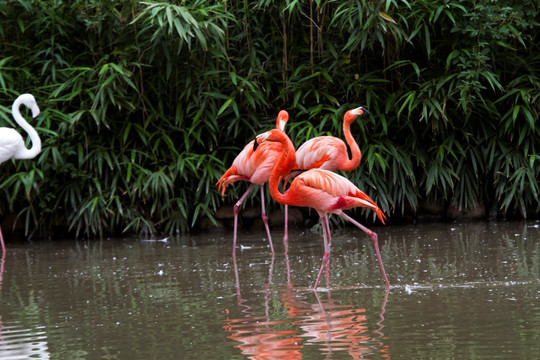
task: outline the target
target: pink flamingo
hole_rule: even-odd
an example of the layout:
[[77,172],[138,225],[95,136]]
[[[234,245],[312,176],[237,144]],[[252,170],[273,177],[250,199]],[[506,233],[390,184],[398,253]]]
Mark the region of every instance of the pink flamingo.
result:
[[[351,159],[348,155],[347,146],[344,141],[336,137],[330,136],[321,136],[310,139],[300,146],[296,151],[296,166],[293,168],[297,170],[322,169],[332,171],[351,171],[357,168],[361,160],[362,155],[359,147],[352,135],[350,128],[352,124],[358,116],[369,113],[364,107],[358,107],[346,112],[343,118],[343,131],[345,139],[351,150]],[[287,252],[288,244],[285,239],[285,252]]]
[[269,187],[272,198],[279,203],[294,206],[314,208],[319,214],[323,228],[324,252],[321,267],[313,288],[317,288],[323,271],[327,267],[330,254],[330,244],[331,238],[327,216],[328,213],[334,213],[349,221],[365,232],[373,242],[387,289],[390,286],[384,268],[378,244],[378,235],[362,225],[344,213],[343,210],[359,207],[372,209],[383,223],[386,217],[372,199],[344,177],[327,170],[314,169],[303,172],[294,179],[283,195],[278,188],[278,183],[281,177],[287,176],[296,163],[296,158],[293,144],[284,132],[277,130],[272,130],[256,137],[254,147],[266,143],[281,144],[281,153],[278,160],[274,164],[269,180]]
[[[260,185],[261,205],[261,213],[263,222],[265,226],[272,254],[274,254],[274,250],[265,209],[264,192],[264,185],[268,180],[273,166],[280,154],[281,150],[281,145],[277,143],[268,143],[262,148],[255,153],[253,148],[255,142],[251,140],[234,160],[232,165],[217,182],[219,191],[224,195],[225,191],[227,185],[242,180],[252,182],[247,190],[236,203],[233,208],[234,214],[233,253],[235,253],[237,236],[238,218],[239,209],[246,198],[256,185]],[[276,129],[283,132],[289,117],[287,111],[281,110],[278,114],[276,121]],[[287,208],[285,208],[285,224],[287,224]],[[287,235],[287,226],[285,226],[285,238]]]

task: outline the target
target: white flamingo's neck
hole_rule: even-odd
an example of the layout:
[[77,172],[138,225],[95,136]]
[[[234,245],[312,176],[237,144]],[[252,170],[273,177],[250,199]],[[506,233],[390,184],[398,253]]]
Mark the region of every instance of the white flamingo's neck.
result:
[[33,96],[29,94],[23,94],[16,99],[12,107],[12,114],[14,119],[21,128],[26,131],[32,143],[32,147],[29,149],[24,148],[18,151],[15,158],[20,159],[30,159],[35,157],[41,150],[41,141],[37,132],[23,117],[20,112],[20,106],[25,105],[32,111],[32,115],[34,118],[38,116],[40,112],[39,108]]

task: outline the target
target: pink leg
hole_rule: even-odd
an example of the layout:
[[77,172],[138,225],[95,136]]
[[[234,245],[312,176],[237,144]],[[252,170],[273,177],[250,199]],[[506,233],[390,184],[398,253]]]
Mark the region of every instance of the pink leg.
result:
[[284,205],[284,211],[285,215],[284,222],[285,222],[284,227],[284,236],[283,241],[285,250],[285,254],[289,253],[288,252],[288,205]]
[[264,197],[265,199],[264,192],[264,186],[260,186],[261,198],[261,209],[262,219],[265,226],[271,251],[271,254],[274,255],[274,249],[269,228],[268,222],[265,209],[265,202]]
[[378,244],[378,238],[377,234],[359,223],[355,220],[349,216],[342,212],[341,211],[340,216],[341,216],[355,225],[365,232],[372,239],[376,252],[379,263],[384,279],[387,288],[390,288],[390,286],[383,264]]
[[[4,266],[5,262],[6,254],[5,246],[1,229],[0,227],[0,240],[2,248],[2,254],[0,260],[0,291],[1,291],[3,279]],[[1,325],[1,320],[0,323],[0,338],[1,336],[1,330],[2,326]]]
[[331,240],[330,238],[330,234],[328,230],[329,227],[327,223],[329,218],[326,216],[321,216],[320,220],[323,228],[324,253],[320,269],[314,286],[314,290],[317,289],[319,283],[323,272],[326,267],[327,267],[329,259],[330,253],[330,244]]
[[[287,254],[288,252],[288,205],[284,205],[284,235],[283,239],[284,249],[284,253]],[[286,191],[286,189],[288,182],[287,180],[284,180],[283,189],[283,191]]]
[[6,250],[4,241],[2,231],[0,226],[0,242],[2,249],[2,251],[5,255]]
[[[3,279],[4,266],[5,262],[6,254],[7,253],[3,252],[1,257],[0,260],[0,291],[1,291]],[[1,331],[0,332],[0,338],[1,336]],[[0,325],[0,330],[1,330],[1,326]]]
[[[331,245],[331,233],[329,225],[329,219],[328,214],[325,214],[326,229],[328,236],[328,245],[329,253],[330,253]],[[327,287],[329,287],[330,275],[330,271],[329,273],[330,267],[330,256],[331,255],[329,254],[326,265],[326,269],[325,274],[327,283]]]
[[234,216],[234,223],[233,244],[233,255],[235,255],[236,245],[237,236],[238,218],[239,209],[245,199],[249,194],[252,191],[253,187],[257,184],[253,183],[248,187],[248,189],[247,190],[237,202],[234,206],[233,208]]

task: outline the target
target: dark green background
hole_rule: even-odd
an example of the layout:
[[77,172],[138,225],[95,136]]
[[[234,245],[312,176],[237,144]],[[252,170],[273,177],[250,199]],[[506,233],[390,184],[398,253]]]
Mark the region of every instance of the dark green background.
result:
[[[0,174],[0,218],[17,218],[25,232],[45,235],[68,229],[74,234],[88,236],[125,232],[174,232],[197,228],[204,219],[215,220],[215,212],[223,203],[215,184],[241,147],[259,133],[273,127],[278,110],[287,109],[291,117],[287,130],[297,147],[308,138],[325,133],[341,136],[341,121],[345,110],[362,105],[372,113],[351,126],[364,155],[360,168],[346,176],[367,192],[392,220],[416,215],[426,203],[456,210],[482,207],[486,217],[530,217],[538,215],[538,118],[540,87],[539,1],[463,1],[447,0],[393,1],[186,1],[178,2],[21,0],[0,2],[0,124],[12,127],[10,105],[21,92],[33,92],[43,113],[36,121],[43,143],[43,151],[35,160],[3,163]],[[232,185],[224,202],[231,203],[246,187]]]

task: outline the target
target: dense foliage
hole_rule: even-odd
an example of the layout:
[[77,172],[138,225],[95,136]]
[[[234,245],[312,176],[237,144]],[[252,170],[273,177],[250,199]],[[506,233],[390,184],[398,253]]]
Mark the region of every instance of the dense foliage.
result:
[[[353,124],[352,130],[364,154],[360,168],[347,176],[372,196],[391,218],[416,211],[422,201],[441,202],[459,209],[485,205],[491,215],[516,214],[525,217],[539,213],[538,190],[540,132],[536,126],[540,100],[540,30],[538,1],[480,0],[239,1],[196,1],[142,2],[131,0],[9,0],[0,2],[0,123],[12,127],[10,104],[22,91],[34,93],[42,110],[36,126],[45,144],[37,160],[2,163],[0,175],[0,216],[14,213],[28,232],[48,233],[58,226],[86,236],[115,232],[185,232],[206,218],[212,220],[222,200],[214,184],[242,146],[257,133],[272,127],[279,109],[287,109],[292,116],[287,129],[296,145],[323,132],[341,136],[341,118],[347,109],[364,104],[372,114]],[[245,186],[232,186],[226,201],[231,201]]]

